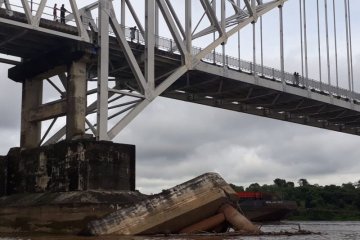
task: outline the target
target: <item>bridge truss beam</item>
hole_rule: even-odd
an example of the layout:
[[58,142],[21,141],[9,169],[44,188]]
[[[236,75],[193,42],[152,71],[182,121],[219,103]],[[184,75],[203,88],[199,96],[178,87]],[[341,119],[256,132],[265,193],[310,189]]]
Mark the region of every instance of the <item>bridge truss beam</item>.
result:
[[[28,87],[32,78],[23,79],[24,97],[22,135],[31,137],[34,141],[30,143],[29,137],[24,137],[22,141],[22,147],[29,148],[56,142],[64,137],[70,139],[86,136],[85,132],[89,130],[98,140],[112,140],[140,113],[157,97],[163,94],[179,79],[188,72],[196,69],[204,57],[212,53],[219,45],[225,45],[228,39],[269,11],[283,5],[286,0],[275,0],[266,2],[251,0],[244,0],[247,9],[241,9],[240,2],[221,0],[221,11],[216,11],[217,0],[185,0],[183,12],[175,11],[170,0],[145,0],[145,20],[143,25],[140,20],[140,14],[132,5],[132,0],[121,0],[121,22],[117,18],[113,0],[100,0],[79,9],[75,0],[69,0],[72,12],[66,18],[67,22],[72,21],[72,25],[75,29],[75,34],[62,31],[56,28],[44,27],[44,22],[42,18],[47,1],[41,0],[36,11],[30,8],[28,1],[22,0],[21,4],[25,21],[17,21],[11,18],[0,18],[0,23],[16,26],[34,32],[50,35],[74,42],[86,44],[88,50],[95,46],[98,61],[84,62],[78,59],[71,60],[71,64],[66,63],[65,69],[61,66],[54,66],[65,91],[63,92],[54,82],[48,81],[60,94],[61,99],[42,105],[41,100],[27,103],[27,95],[32,91],[42,95],[42,85],[37,86],[35,90]],[[166,62],[172,66],[168,69],[158,69],[158,61],[165,61],[157,58],[158,44],[159,20],[160,14],[165,21],[165,26],[160,27],[168,29],[174,39],[171,43],[170,51],[178,53],[176,63]],[[199,30],[193,26],[194,17],[192,11],[195,2],[200,3],[210,23]],[[140,32],[130,32],[130,39],[126,35],[125,20],[126,6],[130,11],[130,15],[135,21]],[[204,48],[194,51],[192,40],[206,38],[209,34],[217,35],[212,42],[207,44]],[[54,133],[50,133],[57,119],[62,116],[66,116],[67,124]],[[97,88],[86,91],[83,79],[97,80]],[[52,69],[44,69],[45,73],[39,73],[34,76],[39,84],[51,77],[46,72]],[[41,121],[53,119],[47,130],[41,135]],[[5,4],[7,10],[11,10],[12,0],[1,0],[0,5]],[[94,95],[96,92],[96,99],[90,104],[86,104],[86,95]],[[123,79],[116,77],[116,73],[125,71],[129,69],[126,74],[128,79]],[[116,99],[126,99],[121,104],[109,105]],[[98,21],[93,17],[95,9],[98,9]],[[225,8],[230,5],[233,10],[231,14]],[[109,86],[114,77],[116,82],[115,86]],[[88,116],[95,113],[96,121]],[[26,130],[31,124],[33,133]],[[185,20],[181,22],[181,16],[185,16]],[[137,48],[144,49],[140,54]],[[90,70],[95,65],[96,71]],[[73,82],[78,77],[79,81]]]
[[[251,5],[247,6],[247,10],[245,13],[233,0],[231,3],[235,10],[235,14],[226,18],[226,22],[221,23],[217,19],[217,12],[212,8],[209,0],[200,0],[206,14],[210,21],[211,25],[199,33],[193,33],[191,7],[193,2],[199,0],[185,0],[185,22],[183,26],[179,20],[179,17],[168,0],[150,0],[146,1],[145,10],[145,50],[144,54],[145,62],[145,69],[144,74],[141,72],[139,64],[132,54],[129,44],[124,37],[124,33],[116,19],[115,12],[111,0],[101,0],[99,7],[100,22],[105,22],[101,26],[106,27],[108,19],[104,19],[109,16],[110,24],[116,36],[119,45],[123,49],[129,65],[138,83],[137,89],[142,98],[138,101],[130,111],[110,129],[106,131],[105,123],[109,116],[106,115],[106,110],[102,110],[98,111],[98,126],[100,124],[104,127],[98,127],[97,139],[102,140],[111,140],[123,129],[145,108],[157,97],[162,94],[178,79],[188,71],[192,70],[200,63],[202,58],[212,52],[218,46],[226,42],[228,38],[235,34],[248,24],[256,22],[258,17],[277,7],[282,6],[285,0],[272,1],[264,5],[261,1],[251,1]],[[155,20],[158,13],[155,8],[156,4],[158,6],[169,30],[181,55],[182,63],[181,65],[167,73],[167,77],[162,79],[161,83],[157,84],[154,73],[155,60],[154,43],[156,32]],[[192,53],[192,41],[193,39],[202,37],[217,31],[219,37],[199,52],[195,54]],[[100,55],[107,54],[106,45],[109,43],[103,38],[99,38],[99,43],[101,46]],[[98,86],[107,86],[106,82],[108,78],[105,73],[107,71],[98,71],[105,74],[100,76]],[[102,103],[98,102],[98,109],[103,109],[107,108],[106,97],[102,97],[98,93],[98,99],[103,99]],[[134,20],[139,19],[135,12],[132,9],[131,13]],[[98,66],[101,68],[106,68],[107,64],[104,62]],[[226,14],[223,10],[221,14],[224,18]],[[107,10],[108,15],[100,13]],[[104,90],[98,90],[105,96]],[[132,8],[129,1],[124,1]],[[142,27],[139,23],[138,26],[142,31]]]

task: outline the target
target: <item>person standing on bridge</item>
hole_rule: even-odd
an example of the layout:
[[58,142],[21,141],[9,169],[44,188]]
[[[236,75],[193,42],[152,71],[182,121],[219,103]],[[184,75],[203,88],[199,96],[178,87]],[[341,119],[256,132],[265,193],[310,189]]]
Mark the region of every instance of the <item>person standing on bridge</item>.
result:
[[135,26],[133,27],[131,27],[130,30],[130,35],[131,41],[132,43],[135,38],[135,33],[137,29],[137,27]]
[[65,24],[65,13],[67,12],[71,13],[69,11],[65,9],[64,4],[62,4],[60,11],[60,15],[61,23]]
[[294,74],[295,80],[295,84],[298,85],[299,85],[299,80],[300,76],[298,72],[295,72]]
[[53,10],[53,16],[54,20],[53,18],[54,21],[58,21],[57,16],[57,11],[60,9],[57,8],[57,4],[55,4]]

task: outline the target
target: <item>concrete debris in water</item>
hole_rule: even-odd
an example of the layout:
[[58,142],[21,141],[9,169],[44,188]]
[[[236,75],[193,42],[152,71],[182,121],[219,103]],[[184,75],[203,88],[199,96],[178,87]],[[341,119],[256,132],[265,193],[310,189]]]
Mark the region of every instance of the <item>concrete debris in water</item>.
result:
[[[219,213],[211,217],[205,219],[199,222],[192,225],[186,227],[178,232],[181,234],[192,234],[202,232],[209,232],[216,229],[220,226],[220,227],[225,224],[225,217],[223,213]],[[219,231],[214,231],[217,232],[223,230],[221,229],[217,230]]]
[[239,231],[248,232],[252,234],[260,233],[260,230],[234,208],[232,206],[231,196],[235,195],[234,191],[218,174],[212,173],[207,173],[189,181],[162,192],[149,198],[132,205],[122,207],[118,210],[98,220],[95,220],[89,223],[85,232],[91,235],[105,235],[109,234],[126,235],[168,234],[183,233],[194,233],[204,231],[224,232],[230,226]]

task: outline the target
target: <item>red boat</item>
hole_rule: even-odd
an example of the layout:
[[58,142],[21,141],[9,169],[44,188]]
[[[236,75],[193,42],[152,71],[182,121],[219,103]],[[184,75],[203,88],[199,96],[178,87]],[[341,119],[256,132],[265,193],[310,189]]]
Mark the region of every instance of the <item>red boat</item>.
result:
[[239,198],[239,205],[245,216],[252,221],[257,222],[268,222],[279,221],[285,219],[292,212],[297,209],[297,205],[295,201],[285,201],[281,200],[274,194],[258,192],[238,192],[237,194]]

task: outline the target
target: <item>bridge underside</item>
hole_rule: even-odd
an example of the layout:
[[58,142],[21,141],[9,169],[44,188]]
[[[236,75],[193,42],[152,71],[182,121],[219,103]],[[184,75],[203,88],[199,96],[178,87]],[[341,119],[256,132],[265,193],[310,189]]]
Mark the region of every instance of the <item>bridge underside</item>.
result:
[[[253,75],[246,73],[241,73],[236,70],[225,69],[215,66],[209,66],[203,65],[205,69],[212,68],[212,73],[198,70],[189,72],[188,74],[182,77],[167,91],[162,95],[166,97],[199,104],[275,119],[352,134],[359,135],[360,119],[360,114],[357,110],[348,109],[352,104],[348,101],[330,97],[327,94],[314,92],[309,93],[307,89],[293,85],[286,85],[286,93],[283,89],[281,82],[275,80],[258,77],[256,79]],[[312,98],[307,97],[311,94]],[[334,104],[336,101],[338,105]]]
[[[48,33],[52,31],[60,31],[74,37],[77,35],[77,29],[74,27],[68,26],[45,19],[41,19],[40,23],[40,27],[48,28],[49,32],[45,32],[34,30],[26,24],[26,18],[24,14],[15,12],[13,12],[10,16],[5,9],[0,9],[0,53],[23,58],[24,59],[32,59],[37,56],[47,53],[52,50],[60,48],[63,46],[75,44],[75,40],[68,37],[61,37]],[[12,25],[16,23],[19,25]]]
[[[355,100],[351,100],[345,97],[337,96],[332,96],[326,93],[313,89],[307,89],[303,86],[295,84],[287,83],[285,87],[279,79],[273,79],[262,76],[255,76],[251,73],[203,62],[197,66],[195,70],[189,71],[181,77],[160,96],[178,100],[255,115],[301,124],[326,129],[358,135],[360,134],[360,120],[359,103]],[[180,56],[175,54],[163,51],[157,51],[157,55],[155,63],[156,68],[156,86],[159,86],[171,70],[174,70],[181,62]],[[113,68],[120,70],[112,75],[119,80],[118,88],[127,87],[122,83],[127,82],[129,86],[136,88],[135,82],[125,59],[121,60],[121,52],[118,48],[118,54],[113,56],[114,59],[113,63],[119,64]],[[133,52],[138,52],[137,59],[141,58],[142,46],[133,44]],[[143,67],[140,61],[140,66]]]
[[[357,135],[360,135],[360,107],[357,101],[340,96],[336,96],[300,85],[288,82],[284,83],[278,79],[274,79],[243,71],[206,62],[201,62],[192,70],[188,71],[160,95],[165,97],[193,103],[291,122],[321,128]],[[0,22],[0,28],[7,31],[0,31],[0,53],[22,58],[24,62],[19,64],[9,71],[9,77],[15,81],[24,83],[29,79],[36,77],[40,73],[50,71],[61,65],[65,65],[69,68],[72,62],[82,57],[72,53],[78,51],[84,54],[92,54],[96,56],[96,44],[84,43],[79,44],[79,40],[25,28],[21,25],[11,25],[5,22]],[[109,76],[115,79],[116,83],[115,89],[121,91],[141,92],[122,49],[119,45],[115,37],[110,37],[110,59]],[[155,49],[155,86],[158,86],[184,62],[179,54],[164,50]],[[78,35],[75,27],[41,19],[40,25],[46,26],[48,30],[61,31],[74,36]],[[144,44],[128,42],[140,68],[145,69]],[[87,61],[86,76],[87,81],[94,81],[98,75],[97,58],[91,58]],[[52,56],[56,59],[56,53],[70,53],[60,60],[52,61],[48,59]],[[62,107],[53,117],[66,116],[66,107]],[[97,33],[89,31],[89,35],[97,38]],[[62,69],[63,73],[70,70]],[[4,14],[0,8],[0,15]],[[36,120],[44,120],[40,117]],[[97,110],[93,106],[92,110]]]

